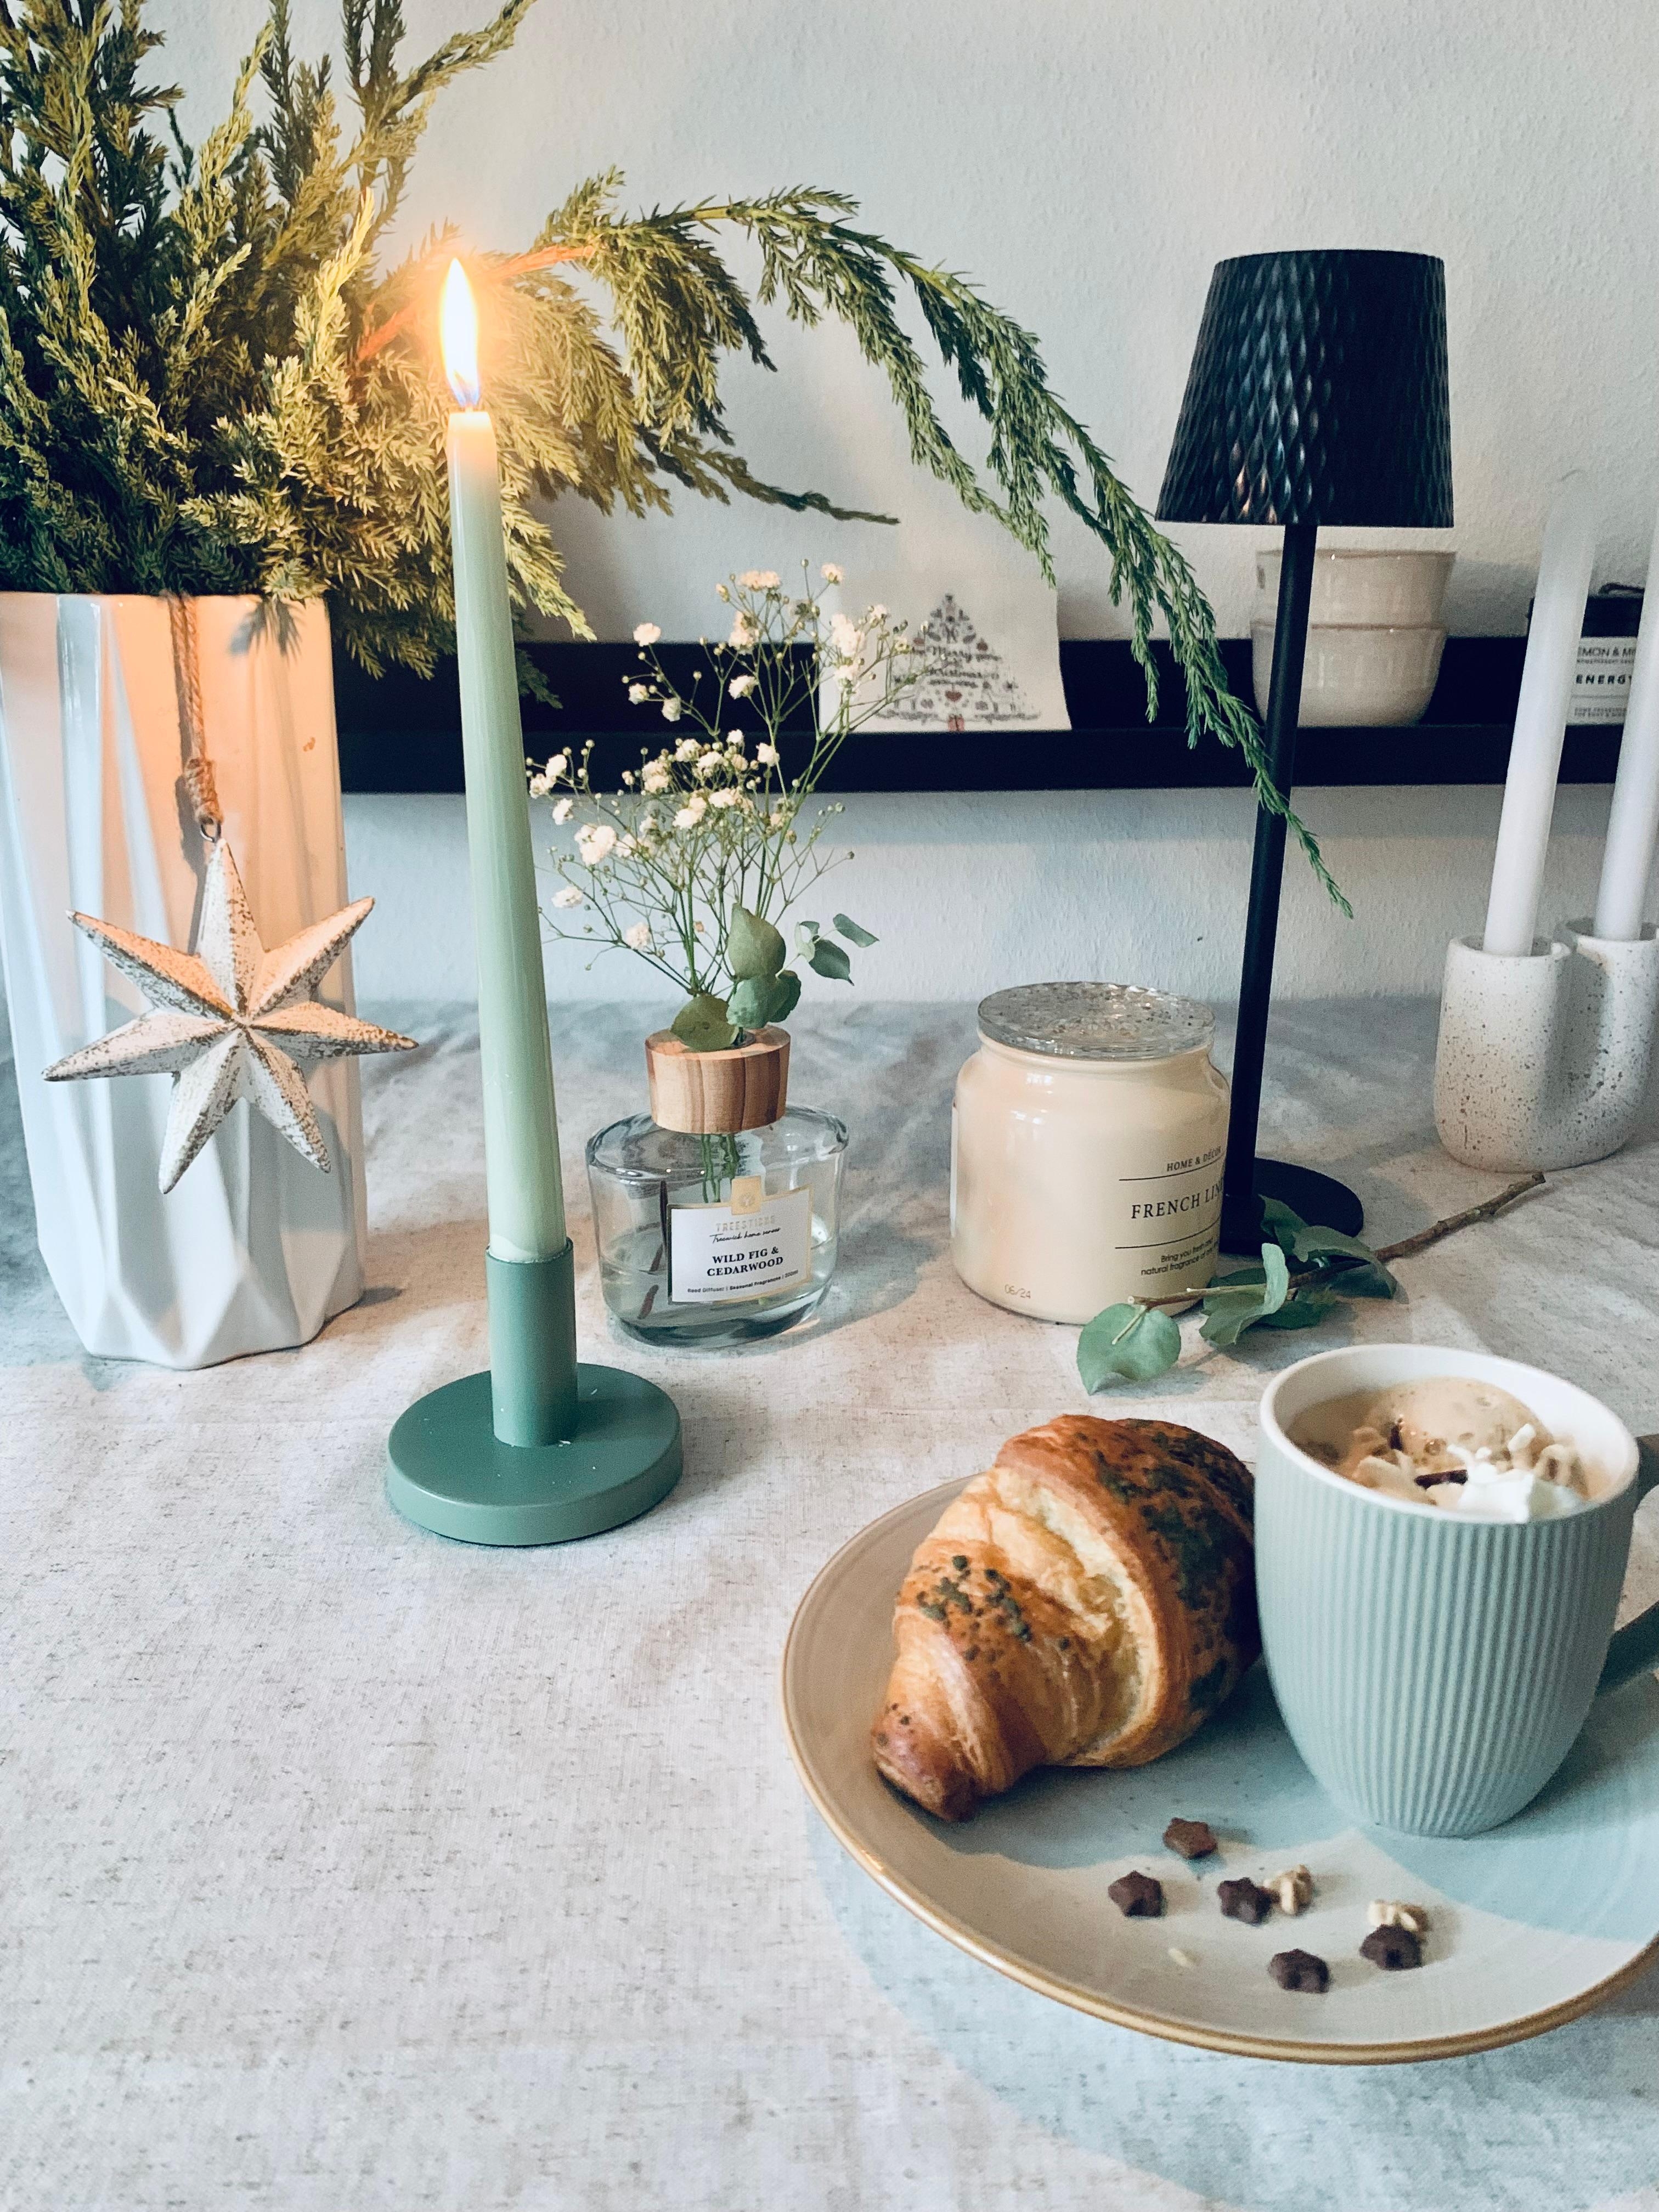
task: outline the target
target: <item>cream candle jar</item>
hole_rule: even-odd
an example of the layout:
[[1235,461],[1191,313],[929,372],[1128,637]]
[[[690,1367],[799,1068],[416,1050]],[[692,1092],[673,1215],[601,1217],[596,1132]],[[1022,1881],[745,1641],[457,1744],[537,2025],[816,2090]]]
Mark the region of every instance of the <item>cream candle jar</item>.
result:
[[1214,1018],[1207,1007],[1167,994],[1122,984],[1076,982],[1026,986],[988,996],[977,1009],[981,1048],[959,1071],[952,1113],[951,1209],[952,1261],[966,1285],[993,1303],[1048,1321],[1081,1324],[1113,1303],[1208,1283],[1217,1260],[1229,1087],[1209,1058]]

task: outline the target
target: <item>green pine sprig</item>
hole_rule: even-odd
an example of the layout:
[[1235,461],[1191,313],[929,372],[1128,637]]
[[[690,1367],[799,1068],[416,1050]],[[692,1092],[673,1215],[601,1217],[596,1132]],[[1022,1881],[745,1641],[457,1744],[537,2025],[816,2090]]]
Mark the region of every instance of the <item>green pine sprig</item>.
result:
[[[446,230],[390,264],[382,254],[435,99],[450,82],[509,48],[534,0],[514,0],[406,68],[398,0],[343,0],[340,83],[331,60],[295,58],[289,0],[272,0],[219,125],[198,149],[178,130],[179,90],[149,74],[161,37],[144,25],[143,0],[0,0],[0,589],[325,596],[346,647],[372,672],[395,661],[427,672],[453,640],[443,441],[449,402],[434,345],[437,285],[459,241]],[[578,185],[522,254],[469,256],[479,284],[489,402],[501,449],[510,577],[516,606],[591,634],[568,592],[545,503],[569,495],[635,514],[667,508],[675,489],[852,517],[828,492],[769,483],[737,450],[720,380],[733,357],[771,368],[761,314],[845,325],[902,411],[914,462],[1011,532],[1052,578],[1048,510],[1057,501],[1102,542],[1155,713],[1152,627],[1161,617],[1186,684],[1188,742],[1212,737],[1244,753],[1261,804],[1285,815],[1330,896],[1344,905],[1310,836],[1271,779],[1255,719],[1226,685],[1211,610],[1182,556],[1137,503],[1087,429],[1051,389],[1036,339],[968,283],[860,227],[847,195],[811,187],[624,215],[614,171]],[[980,466],[953,441],[934,403],[927,358],[908,313],[986,431]],[[760,254],[752,297],[724,258],[737,238]]]

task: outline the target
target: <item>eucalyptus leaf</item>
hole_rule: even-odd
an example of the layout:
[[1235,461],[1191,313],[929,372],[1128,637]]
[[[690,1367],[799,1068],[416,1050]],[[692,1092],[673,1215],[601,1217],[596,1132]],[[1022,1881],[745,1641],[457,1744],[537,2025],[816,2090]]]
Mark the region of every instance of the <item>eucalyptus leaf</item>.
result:
[[875,934],[867,931],[844,914],[837,913],[834,918],[834,927],[840,935],[848,942],[860,948],[868,948],[879,941]]
[[820,936],[813,941],[809,963],[818,975],[831,980],[851,981],[850,959],[843,949],[829,939]]
[[1292,1291],[1282,1307],[1273,1313],[1261,1315],[1253,1325],[1273,1329],[1298,1330],[1319,1325],[1340,1302],[1334,1291],[1320,1283],[1302,1285]]
[[732,905],[725,947],[726,963],[734,979],[739,982],[772,977],[781,969],[786,955],[786,944],[781,933],[770,923],[739,904]]
[[1331,1255],[1341,1255],[1374,1262],[1376,1257],[1372,1249],[1358,1239],[1327,1226],[1298,1224],[1291,1249],[1295,1257],[1306,1262]]
[[726,1002],[727,1012],[731,1021],[744,1030],[756,1030],[764,1027],[771,1018],[769,1010],[774,994],[775,978],[767,975],[745,978],[736,984]]
[[1346,1296],[1391,1299],[1398,1291],[1398,1282],[1372,1249],[1360,1240],[1325,1226],[1307,1226],[1299,1232],[1295,1249],[1297,1258],[1329,1269],[1328,1278]]
[[1268,1197],[1261,1200],[1263,1231],[1287,1251],[1297,1252],[1297,1237],[1306,1231],[1307,1225],[1301,1217],[1282,1201]]
[[814,921],[797,921],[795,927],[795,942],[798,956],[809,958],[820,934],[819,925]]
[[1212,1307],[1206,1303],[1206,1317],[1200,1332],[1206,1341],[1218,1347],[1230,1347],[1237,1344],[1243,1333],[1261,1317],[1261,1310],[1258,1304],[1236,1301],[1227,1305]]
[[1275,1242],[1262,1244],[1261,1267],[1239,1270],[1212,1285],[1204,1299],[1206,1317],[1200,1331],[1206,1340],[1216,1346],[1232,1346],[1247,1328],[1282,1310],[1289,1292],[1289,1271],[1284,1250]]
[[1126,1302],[1108,1308],[1084,1327],[1079,1338],[1077,1367],[1085,1389],[1092,1394],[1115,1380],[1148,1381],[1165,1372],[1176,1364],[1181,1350],[1180,1331],[1175,1321],[1164,1311]]
[[709,994],[698,994],[688,1000],[676,1015],[672,1024],[672,1032],[692,1052],[723,1050],[730,1047],[736,1040],[738,1030],[729,1017],[726,1002]]
[[777,1024],[786,1020],[799,1001],[802,988],[799,975],[792,969],[786,969],[773,980],[771,1001],[765,1018],[768,1023]]

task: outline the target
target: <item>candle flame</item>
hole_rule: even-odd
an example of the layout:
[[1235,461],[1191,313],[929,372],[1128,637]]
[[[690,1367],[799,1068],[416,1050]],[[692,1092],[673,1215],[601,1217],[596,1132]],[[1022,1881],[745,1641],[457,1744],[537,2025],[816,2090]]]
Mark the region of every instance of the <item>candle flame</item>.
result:
[[459,259],[452,260],[442,289],[441,315],[441,348],[446,374],[458,406],[472,410],[480,406],[481,394],[477,354],[477,317],[474,296]]

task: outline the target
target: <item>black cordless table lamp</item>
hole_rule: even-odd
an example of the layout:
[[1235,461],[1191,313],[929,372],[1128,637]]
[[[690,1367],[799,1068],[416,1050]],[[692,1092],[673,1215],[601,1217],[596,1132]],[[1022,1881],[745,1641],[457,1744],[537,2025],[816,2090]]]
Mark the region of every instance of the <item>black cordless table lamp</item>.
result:
[[[1338,250],[1255,254],[1216,264],[1158,511],[1161,521],[1284,526],[1284,535],[1265,745],[1273,781],[1288,799],[1292,782],[1316,538],[1320,525],[1443,529],[1453,522],[1443,267],[1437,257],[1389,252]],[[1277,1198],[1305,1218],[1353,1234],[1364,1222],[1358,1197],[1334,1177],[1256,1156],[1255,1147],[1285,838],[1284,816],[1258,809],[1242,976],[1221,1230],[1224,1249],[1252,1251],[1260,1242],[1261,1198]]]

